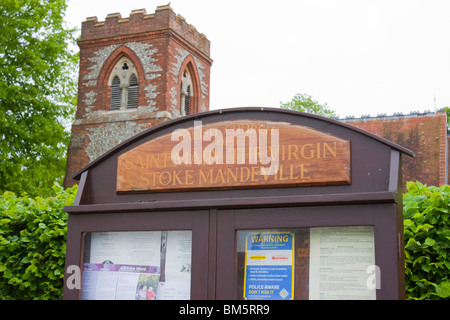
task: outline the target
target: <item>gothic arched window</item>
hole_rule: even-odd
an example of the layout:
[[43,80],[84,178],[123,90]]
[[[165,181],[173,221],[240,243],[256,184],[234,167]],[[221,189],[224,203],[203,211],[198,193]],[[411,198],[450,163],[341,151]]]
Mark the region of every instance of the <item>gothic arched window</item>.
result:
[[124,110],[128,108],[137,108],[138,104],[138,81],[136,69],[132,62],[128,58],[124,57],[117,62],[110,75],[108,84],[111,86],[110,97],[110,110]]
[[192,78],[188,69],[189,68],[186,68],[183,73],[181,84],[180,106],[180,112],[182,116],[188,115],[191,113],[192,109],[192,105],[191,105],[193,93],[193,89]]

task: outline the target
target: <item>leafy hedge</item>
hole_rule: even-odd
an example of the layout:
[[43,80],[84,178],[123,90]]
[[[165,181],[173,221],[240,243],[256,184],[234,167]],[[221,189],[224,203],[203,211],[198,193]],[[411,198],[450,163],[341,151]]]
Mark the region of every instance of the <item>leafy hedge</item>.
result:
[[53,186],[54,196],[46,198],[38,197],[32,199],[25,193],[18,197],[13,192],[6,192],[0,196],[0,299],[21,300],[50,300],[62,298],[65,256],[66,252],[67,215],[63,210],[64,206],[72,205],[76,193],[77,187],[65,190],[58,186]]
[[404,223],[405,245],[406,285],[406,299],[445,299],[450,297],[450,235],[449,218],[450,186],[446,185],[441,187],[426,186],[418,182],[407,182],[408,193],[404,194]]

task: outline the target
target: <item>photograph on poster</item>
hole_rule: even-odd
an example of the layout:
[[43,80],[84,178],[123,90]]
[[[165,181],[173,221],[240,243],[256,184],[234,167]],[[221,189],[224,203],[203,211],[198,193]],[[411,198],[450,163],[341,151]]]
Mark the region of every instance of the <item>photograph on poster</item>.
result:
[[343,226],[341,227],[324,227],[289,229],[251,230],[238,230],[237,235],[237,259],[238,271],[237,295],[239,299],[276,300],[294,299],[327,300],[365,299],[369,300],[376,299],[376,289],[368,285],[368,278],[373,275],[366,273],[369,267],[375,265],[374,226]]
[[85,234],[84,247],[84,258],[82,282],[82,300],[161,300],[174,299],[181,300],[190,298],[192,231],[145,231],[143,232],[94,232]]

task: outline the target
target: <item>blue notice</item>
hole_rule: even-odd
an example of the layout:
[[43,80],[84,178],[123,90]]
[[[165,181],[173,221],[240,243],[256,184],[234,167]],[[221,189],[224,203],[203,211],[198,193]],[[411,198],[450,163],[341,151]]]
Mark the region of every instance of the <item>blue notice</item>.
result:
[[249,234],[246,239],[244,289],[244,299],[253,300],[284,300],[293,299],[294,277],[294,234],[289,232],[261,232]]

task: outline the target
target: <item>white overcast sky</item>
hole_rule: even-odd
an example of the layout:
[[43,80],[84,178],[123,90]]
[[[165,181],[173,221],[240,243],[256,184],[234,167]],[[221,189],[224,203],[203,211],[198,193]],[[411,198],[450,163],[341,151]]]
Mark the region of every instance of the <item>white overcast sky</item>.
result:
[[[211,57],[214,61],[211,70],[210,97],[210,109],[249,106],[279,107],[280,103],[290,101],[296,93],[307,93],[320,103],[326,103],[342,117],[384,114],[391,115],[398,111],[408,115],[411,111],[433,111],[450,105],[450,0],[225,0],[171,0],[171,7],[211,41]],[[88,17],[97,16],[99,21],[103,21],[109,13],[121,12],[122,17],[128,17],[131,10],[145,8],[148,13],[153,13],[157,6],[166,4],[170,1],[144,0],[70,0],[66,18],[71,26],[81,27],[81,22]]]

